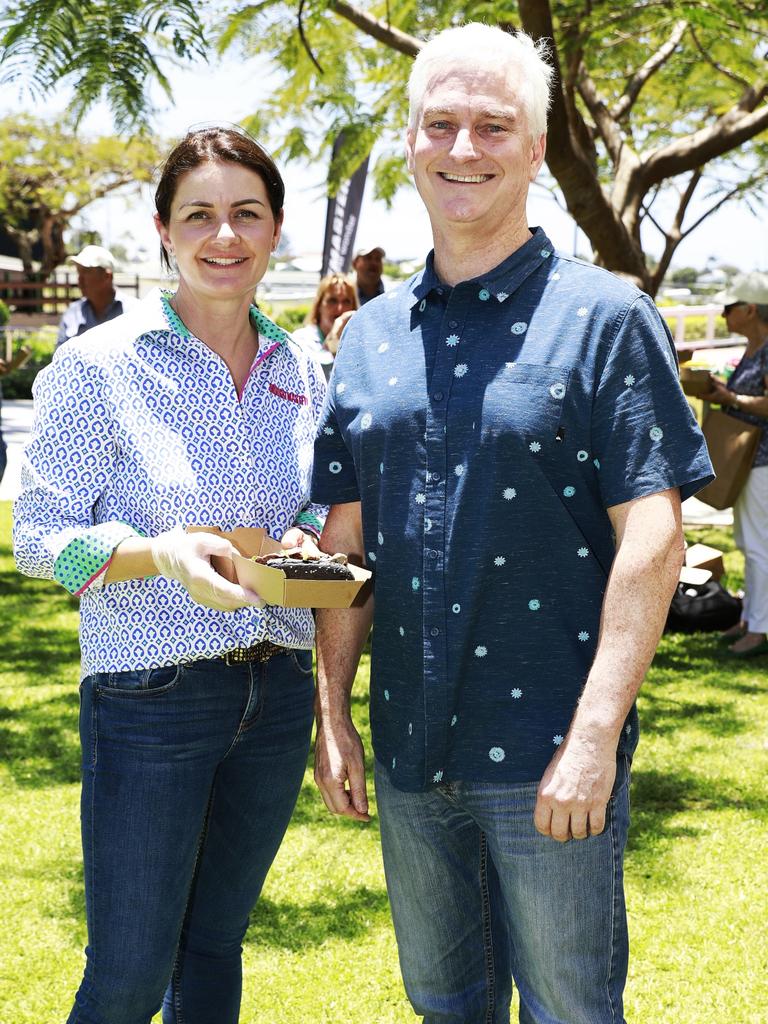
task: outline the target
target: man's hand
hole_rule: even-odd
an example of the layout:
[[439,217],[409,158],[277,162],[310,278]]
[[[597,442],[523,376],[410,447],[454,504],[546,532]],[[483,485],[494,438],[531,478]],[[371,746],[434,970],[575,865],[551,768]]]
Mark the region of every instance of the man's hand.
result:
[[215,571],[211,564],[211,557],[232,558],[236,550],[230,541],[223,537],[203,532],[187,533],[179,529],[174,529],[151,539],[150,544],[151,557],[159,574],[179,581],[185,588],[196,603],[218,610],[230,611],[249,606],[264,607],[265,603],[256,593],[229,581]]
[[280,541],[281,545],[284,549],[301,548],[311,557],[320,557],[321,553],[314,538],[299,527],[292,527],[284,533]]
[[329,726],[319,722],[316,739],[314,778],[329,811],[361,821],[369,821],[364,752],[362,741],[350,718],[346,716]]
[[571,839],[583,839],[602,832],[605,825],[607,803],[611,795],[616,773],[616,743],[601,743],[581,739],[569,734],[547,767],[538,789],[534,818],[534,825],[540,833],[563,843]]

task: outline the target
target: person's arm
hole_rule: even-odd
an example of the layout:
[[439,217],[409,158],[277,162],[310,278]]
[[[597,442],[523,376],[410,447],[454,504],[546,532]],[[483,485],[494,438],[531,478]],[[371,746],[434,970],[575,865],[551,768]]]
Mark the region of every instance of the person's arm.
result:
[[712,387],[709,392],[701,396],[704,401],[730,407],[749,414],[762,417],[768,417],[768,395],[745,395],[737,393],[731,390],[723,383],[716,378],[711,378]]
[[[373,596],[369,594],[363,605],[346,609],[317,609],[317,669],[318,689],[316,701],[317,729],[315,756],[315,781],[330,812],[363,821],[369,820],[363,744],[351,720],[350,697],[360,657],[371,627],[373,612]],[[331,506],[320,543],[321,549],[330,553],[341,551],[349,553],[353,561],[362,561],[364,551],[360,502],[350,502]]]
[[675,488],[626,502],[607,509],[616,535],[617,548],[603,603],[597,652],[567,735],[548,766],[539,785],[534,820],[538,832],[557,840],[579,839],[602,832],[605,822],[606,808],[615,779],[617,747],[623,725],[655,653],[683,561],[684,552],[679,491]]

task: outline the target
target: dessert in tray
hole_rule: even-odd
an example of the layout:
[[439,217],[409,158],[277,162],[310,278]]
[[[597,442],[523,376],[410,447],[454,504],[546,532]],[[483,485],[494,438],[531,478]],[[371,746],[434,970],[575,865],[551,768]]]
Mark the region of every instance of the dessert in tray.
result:
[[347,564],[347,555],[340,553],[332,555],[323,554],[319,556],[310,554],[302,548],[296,547],[278,552],[266,553],[252,557],[252,561],[276,569],[282,570],[287,578],[310,580],[353,580],[354,577]]

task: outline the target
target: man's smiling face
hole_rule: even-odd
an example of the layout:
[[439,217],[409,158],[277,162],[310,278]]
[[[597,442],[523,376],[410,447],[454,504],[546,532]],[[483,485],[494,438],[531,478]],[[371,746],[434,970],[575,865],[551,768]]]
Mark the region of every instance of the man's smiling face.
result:
[[505,231],[525,222],[525,206],[529,184],[536,176],[544,156],[544,136],[534,140],[530,134],[523,93],[512,75],[493,68],[460,66],[436,68],[428,82],[416,128],[408,130],[406,150],[409,168],[428,211],[436,235],[468,232],[489,235]]

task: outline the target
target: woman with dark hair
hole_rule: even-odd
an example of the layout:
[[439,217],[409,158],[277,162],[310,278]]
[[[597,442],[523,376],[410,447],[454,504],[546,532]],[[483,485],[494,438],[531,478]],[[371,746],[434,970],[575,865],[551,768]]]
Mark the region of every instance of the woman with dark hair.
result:
[[358,308],[357,292],[352,278],[337,272],[323,277],[319,283],[316,295],[304,326],[293,332],[293,338],[307,349],[321,364],[327,379],[330,374],[343,329],[354,311]]
[[178,265],[179,283],[174,294],[155,292],[124,316],[89,331],[61,348],[35,384],[36,422],[23,469],[23,491],[14,509],[17,567],[26,574],[56,579],[81,599],[82,830],[88,929],[87,966],[68,1024],[147,1024],[162,1003],[164,1024],[236,1024],[241,998],[241,945],[251,911],[287,827],[303,778],[313,716],[312,615],[309,609],[275,607],[214,571],[210,558],[233,556],[230,541],[209,532],[185,532],[190,525],[262,526],[286,547],[314,543],[326,510],[308,503],[314,433],[326,386],[318,366],[251,302],[281,233],[284,188],[272,159],[246,133],[234,128],[207,128],[189,133],[168,157],[157,190],[155,219],[165,257]]

